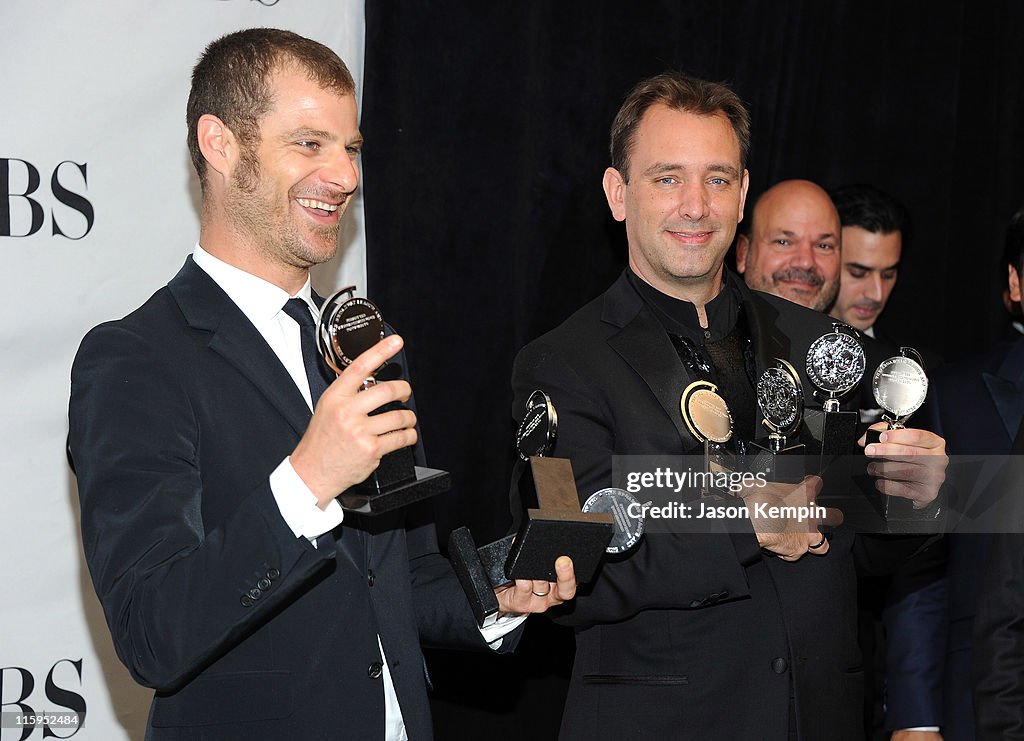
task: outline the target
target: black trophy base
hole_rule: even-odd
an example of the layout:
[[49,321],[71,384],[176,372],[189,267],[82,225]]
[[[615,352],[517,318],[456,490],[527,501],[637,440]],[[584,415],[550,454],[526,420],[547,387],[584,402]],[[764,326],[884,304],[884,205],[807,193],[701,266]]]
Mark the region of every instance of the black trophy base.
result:
[[805,410],[804,421],[805,428],[812,439],[807,441],[808,454],[821,456],[821,470],[827,467],[832,460],[840,456],[850,455],[856,451],[857,429],[859,414],[855,411],[827,411],[816,409]]
[[572,560],[577,583],[585,583],[592,580],[614,532],[613,518],[610,513],[590,513],[529,509],[504,565],[504,571],[510,579],[526,579],[556,581],[554,562],[560,555],[568,555]]
[[362,483],[350,488],[337,497],[342,509],[372,516],[382,514],[448,491],[450,487],[450,474],[445,471],[415,466],[412,477],[385,485],[379,476],[372,476]]
[[801,443],[790,444],[778,451],[773,450],[767,440],[750,442],[747,447],[746,470],[755,474],[762,473],[767,481],[786,483],[799,483],[806,476],[805,456],[807,452],[806,446]]
[[448,543],[448,557],[467,597],[479,627],[485,627],[493,623],[498,618],[499,606],[494,590],[510,581],[505,575],[504,567],[515,536],[511,535],[477,549],[469,528],[461,527],[451,532]]

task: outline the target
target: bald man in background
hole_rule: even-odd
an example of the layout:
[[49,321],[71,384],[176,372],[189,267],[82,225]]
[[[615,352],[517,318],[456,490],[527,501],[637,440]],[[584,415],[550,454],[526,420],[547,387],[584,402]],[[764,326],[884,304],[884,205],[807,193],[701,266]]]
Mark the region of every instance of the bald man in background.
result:
[[805,180],[786,180],[775,185],[762,194],[753,207],[749,233],[739,235],[736,246],[737,271],[743,275],[746,284],[751,288],[776,295],[817,311],[826,312],[835,301],[839,288],[841,231],[839,215],[827,192],[815,183]]

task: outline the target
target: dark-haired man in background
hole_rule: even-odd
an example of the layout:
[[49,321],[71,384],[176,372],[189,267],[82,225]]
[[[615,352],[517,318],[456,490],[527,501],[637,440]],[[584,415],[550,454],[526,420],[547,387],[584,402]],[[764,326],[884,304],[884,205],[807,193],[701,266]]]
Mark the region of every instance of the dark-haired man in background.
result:
[[[861,579],[859,592],[862,644],[866,655],[868,728],[878,733],[892,734],[893,741],[940,741],[942,662],[934,647],[946,644],[945,542],[938,542],[899,566],[892,576]],[[881,343],[884,356],[897,355],[901,344],[878,332],[875,325],[895,287],[904,250],[911,237],[911,221],[905,206],[879,188],[865,184],[850,184],[828,191],[838,212],[842,230],[840,289],[829,314]],[[873,404],[860,411],[862,422],[877,422],[883,412]],[[884,674],[878,675],[871,655],[884,656]]]
[[[390,451],[419,443],[412,409],[374,412],[389,402],[411,401],[401,338],[392,334],[364,353],[331,383],[320,365],[313,338],[317,299],[310,290],[309,268],[335,255],[340,220],[359,182],[358,158],[361,144],[352,76],[337,55],[317,42],[276,29],[253,29],[225,36],[209,46],[194,70],[187,115],[189,148],[202,186],[201,232],[194,252],[171,282],[131,315],[95,328],[83,341],[72,370],[69,448],[77,468],[85,555],[119,656],[138,682],[156,689],[146,739],[341,739],[413,741],[432,737],[421,642],[470,646],[511,648],[516,617],[486,635],[477,626],[456,576],[438,551],[429,507],[417,506],[371,518],[343,512],[334,497],[367,477]],[[556,583],[522,581],[497,594],[503,614],[539,612],[574,596],[572,563],[561,558]],[[386,360],[398,376],[360,389]]]

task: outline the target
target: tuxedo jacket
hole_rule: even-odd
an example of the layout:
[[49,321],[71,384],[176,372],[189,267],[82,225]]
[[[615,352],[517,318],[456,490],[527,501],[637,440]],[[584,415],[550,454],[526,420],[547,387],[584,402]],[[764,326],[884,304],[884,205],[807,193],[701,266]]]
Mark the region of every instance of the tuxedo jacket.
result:
[[[594,582],[584,586],[558,618],[576,629],[577,650],[561,732],[561,739],[675,739],[784,741],[790,737],[791,711],[801,739],[861,739],[862,665],[857,643],[856,564],[881,565],[889,549],[884,541],[856,537],[845,527],[835,531],[828,554],[791,563],[763,555],[748,522],[746,532],[693,534],[646,533],[632,552],[606,558]],[[694,378],[680,361],[665,330],[623,274],[607,292],[519,353],[514,370],[515,409],[521,412],[530,393],[538,388],[549,394],[559,419],[553,456],[571,459],[581,501],[612,483],[612,455],[681,454],[697,445],[682,417],[679,397]],[[829,318],[780,298],[748,290],[734,273],[727,277],[739,286],[759,372],[776,357],[791,360],[809,391],[804,362],[809,344],[832,328]]]
[[[938,369],[932,376],[927,411],[931,428],[946,439],[950,456],[999,456],[1008,454],[1024,417],[1024,338],[997,346],[982,356]],[[972,691],[971,675],[974,620],[979,603],[980,587],[988,558],[989,537],[981,534],[953,532],[949,539],[948,590],[948,640],[946,648],[944,679],[944,732],[951,738],[969,740],[974,738],[974,712],[971,701]],[[964,491],[971,491],[972,481],[961,486]]]
[[486,647],[453,571],[437,551],[433,522],[423,506],[368,519],[347,513],[343,524],[313,543],[293,535],[276,506],[267,477],[296,446],[312,415],[305,400],[274,353],[236,305],[190,257],[175,278],[127,318],[98,326],[83,340],[72,370],[69,447],[78,475],[85,556],[118,654],[137,681],[156,690],[146,735],[152,739],[384,739],[384,714],[380,638],[410,739],[429,739],[431,731],[421,642]]

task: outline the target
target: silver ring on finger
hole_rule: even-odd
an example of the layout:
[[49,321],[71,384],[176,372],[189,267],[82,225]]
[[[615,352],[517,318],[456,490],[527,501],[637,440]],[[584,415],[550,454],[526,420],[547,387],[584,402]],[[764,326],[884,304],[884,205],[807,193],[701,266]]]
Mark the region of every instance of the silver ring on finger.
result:
[[535,590],[532,591],[533,595],[539,597],[546,597],[550,593],[550,589],[546,590],[548,591],[542,592],[538,592]]

